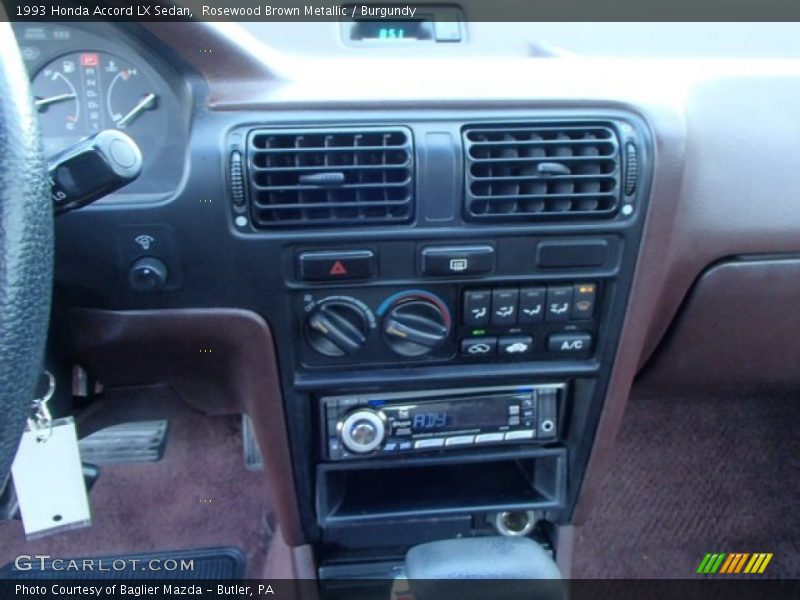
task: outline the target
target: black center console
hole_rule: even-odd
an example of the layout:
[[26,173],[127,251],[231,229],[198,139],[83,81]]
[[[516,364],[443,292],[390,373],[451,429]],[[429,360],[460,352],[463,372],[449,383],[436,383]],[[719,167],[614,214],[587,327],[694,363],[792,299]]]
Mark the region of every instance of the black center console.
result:
[[410,546],[435,539],[492,534],[537,534],[535,523],[568,524],[590,452],[624,316],[646,206],[651,156],[647,129],[639,119],[627,114],[565,114],[536,116],[509,113],[501,118],[471,115],[444,121],[430,115],[384,126],[242,127],[233,133],[231,152],[241,160],[242,199],[231,206],[242,237],[280,239],[286,321],[276,327],[291,330],[291,338],[278,339],[298,484],[307,531],[319,544],[323,577],[348,577],[372,564],[373,572],[390,571]]

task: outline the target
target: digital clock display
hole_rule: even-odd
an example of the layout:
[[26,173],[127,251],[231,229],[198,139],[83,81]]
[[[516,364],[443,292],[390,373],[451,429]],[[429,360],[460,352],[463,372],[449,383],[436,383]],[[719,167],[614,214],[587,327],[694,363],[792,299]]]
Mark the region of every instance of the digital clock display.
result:
[[420,404],[410,408],[409,415],[412,433],[464,430],[501,426],[508,423],[508,406],[507,397],[503,398],[481,398],[468,401],[452,402],[436,402]]
[[416,20],[412,21],[359,21],[354,24],[351,33],[351,39],[356,40],[381,41],[424,40],[432,39],[433,35],[432,22],[423,20]]

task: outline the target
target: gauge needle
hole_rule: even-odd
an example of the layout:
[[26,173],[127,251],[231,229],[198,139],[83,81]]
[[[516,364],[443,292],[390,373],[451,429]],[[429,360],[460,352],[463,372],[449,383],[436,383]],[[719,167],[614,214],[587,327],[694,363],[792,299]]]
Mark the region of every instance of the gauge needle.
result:
[[35,105],[40,112],[44,110],[48,105],[75,98],[75,94],[71,93],[65,93],[63,94],[56,95],[49,97],[43,98],[35,97]]
[[124,116],[116,122],[117,127],[122,128],[127,126],[143,112],[154,108],[158,97],[153,93],[148,93]]

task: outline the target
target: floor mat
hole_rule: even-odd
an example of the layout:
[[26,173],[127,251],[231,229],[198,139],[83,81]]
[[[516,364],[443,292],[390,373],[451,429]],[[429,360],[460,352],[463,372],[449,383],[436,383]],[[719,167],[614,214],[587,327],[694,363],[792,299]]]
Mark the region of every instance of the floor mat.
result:
[[242,455],[241,417],[237,416],[207,416],[191,408],[166,387],[107,392],[90,419],[78,425],[84,433],[118,423],[146,419],[167,419],[170,423],[170,435],[163,458],[157,462],[105,465],[91,493],[92,523],[90,527],[63,532],[27,542],[19,521],[0,522],[0,564],[11,563],[18,554],[48,554],[54,557],[123,555],[158,552],[166,548],[178,550],[215,547],[234,547],[243,550],[253,576],[261,576],[269,548],[271,528],[265,516],[270,512],[269,495],[263,472],[247,471]]
[[586,525],[578,530],[574,559],[573,578],[691,578],[707,552],[758,552],[775,553],[763,577],[800,577],[800,414],[796,398],[633,398],[629,404],[611,464]]
[[[90,580],[166,579],[174,580],[221,579],[242,579],[245,572],[245,557],[237,548],[212,548],[187,551],[164,552],[123,556],[69,558],[53,567],[52,560],[45,561],[44,569],[16,570],[12,564],[0,569],[0,578],[30,580],[50,579],[67,580],[71,579]],[[88,563],[94,567],[90,570],[78,569],[77,565],[84,565]],[[75,570],[68,568],[71,560],[76,564]]]

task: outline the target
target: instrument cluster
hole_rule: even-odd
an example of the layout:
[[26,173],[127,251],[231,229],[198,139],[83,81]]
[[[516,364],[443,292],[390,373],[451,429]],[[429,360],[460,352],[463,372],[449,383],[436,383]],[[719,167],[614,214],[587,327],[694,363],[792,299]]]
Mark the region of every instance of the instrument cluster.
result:
[[168,65],[161,66],[161,61],[137,39],[129,38],[111,25],[84,30],[78,25],[17,23],[14,28],[31,80],[34,99],[44,140],[45,155],[51,157],[72,146],[85,137],[106,129],[118,129],[133,138],[143,152],[142,176],[112,196],[128,200],[158,200],[170,196],[180,184],[184,167],[191,102],[181,76]]

